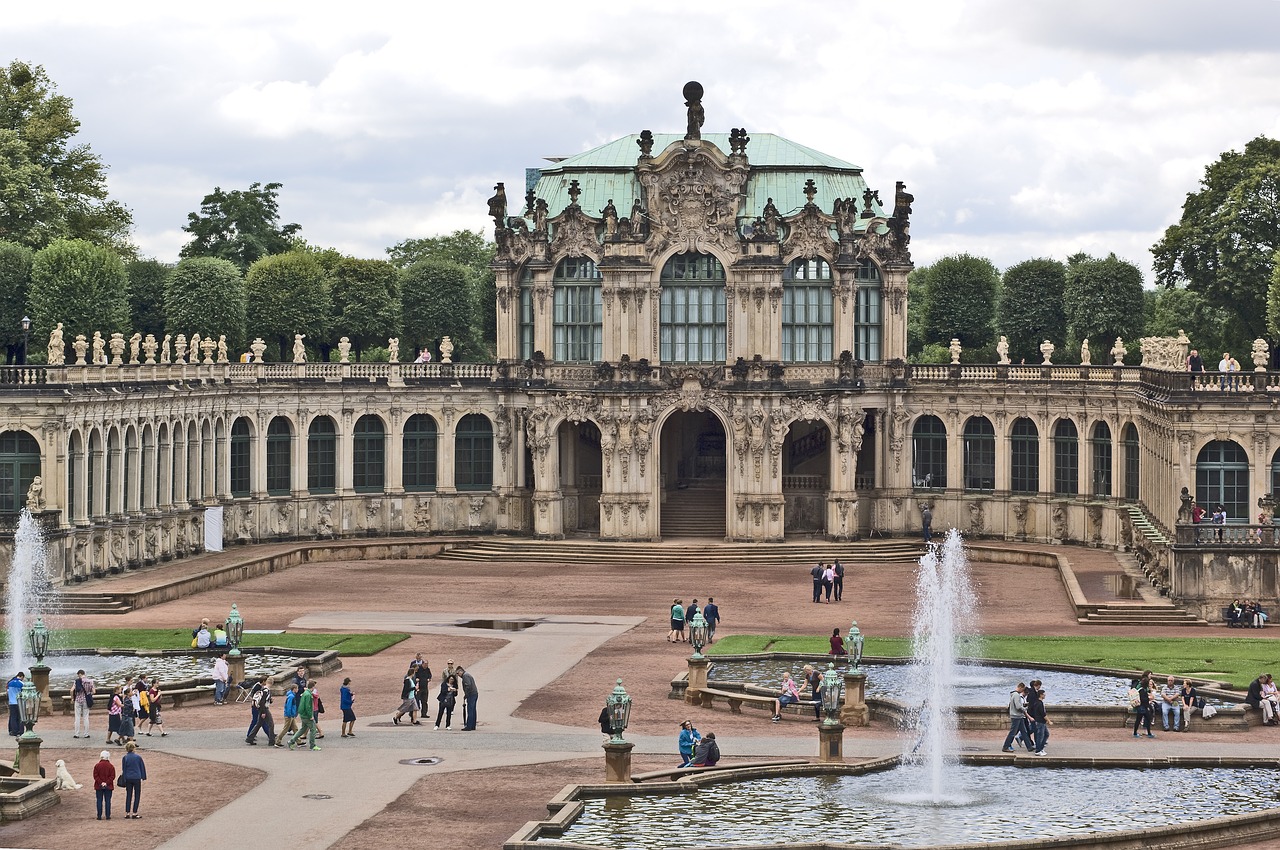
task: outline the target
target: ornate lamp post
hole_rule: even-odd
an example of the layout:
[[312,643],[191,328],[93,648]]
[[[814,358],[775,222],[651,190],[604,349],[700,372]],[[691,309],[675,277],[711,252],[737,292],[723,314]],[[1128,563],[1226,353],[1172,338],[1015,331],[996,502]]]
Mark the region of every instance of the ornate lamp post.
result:
[[869,726],[869,710],[865,702],[866,675],[860,668],[863,652],[865,637],[858,627],[854,620],[847,633],[846,646],[851,665],[843,672],[845,699],[840,712],[840,722],[845,726]]
[[710,628],[700,609],[690,623],[690,637],[694,650],[688,661],[688,671],[685,701],[690,704],[698,704],[701,700],[700,692],[707,687],[707,678],[709,661],[701,652],[708,641]]
[[622,735],[628,725],[632,704],[632,700],[623,687],[619,677],[613,690],[606,698],[605,707],[611,737],[603,746],[606,753],[606,782],[631,782],[631,754],[634,744],[623,739]]
[[244,627],[244,622],[236,604],[233,603],[226,622],[228,641],[231,647],[227,657],[229,678],[232,683],[238,684],[245,679],[245,660],[239,648],[243,635]]
[[22,364],[24,365],[28,362],[27,349],[32,322],[29,316],[24,315],[21,321],[21,326],[23,333]]
[[823,673],[822,707],[824,714],[824,719],[819,727],[819,761],[827,763],[843,763],[843,732],[845,727],[840,721],[839,717],[841,701],[841,676],[835,669],[834,663],[829,663],[828,670]]
[[43,664],[43,659],[47,653],[50,635],[43,622],[42,617],[38,617],[35,624],[28,632],[28,642],[31,653],[37,661],[30,669],[33,684],[40,697],[41,707],[47,714],[52,712],[52,703],[48,692],[49,686],[50,668]]
[[28,681],[24,684],[18,699],[19,717],[26,730],[18,739],[18,760],[17,771],[19,775],[38,778],[40,774],[40,746],[43,740],[34,733],[33,728],[39,717],[41,706],[41,696],[33,682]]

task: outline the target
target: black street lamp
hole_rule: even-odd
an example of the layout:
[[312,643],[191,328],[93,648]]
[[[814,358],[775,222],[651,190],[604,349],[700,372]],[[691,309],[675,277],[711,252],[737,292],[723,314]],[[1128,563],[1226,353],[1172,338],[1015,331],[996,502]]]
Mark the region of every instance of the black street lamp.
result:
[[21,326],[23,333],[23,342],[21,360],[21,365],[27,364],[27,348],[32,322],[29,316],[24,316],[21,320]]

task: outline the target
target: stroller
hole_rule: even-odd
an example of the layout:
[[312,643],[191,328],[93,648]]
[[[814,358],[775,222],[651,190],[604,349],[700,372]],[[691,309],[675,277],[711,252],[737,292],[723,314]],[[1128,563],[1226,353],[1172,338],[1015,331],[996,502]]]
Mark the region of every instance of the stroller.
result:
[[250,703],[255,692],[262,686],[260,682],[255,679],[246,679],[237,684],[238,692],[235,701],[237,703]]

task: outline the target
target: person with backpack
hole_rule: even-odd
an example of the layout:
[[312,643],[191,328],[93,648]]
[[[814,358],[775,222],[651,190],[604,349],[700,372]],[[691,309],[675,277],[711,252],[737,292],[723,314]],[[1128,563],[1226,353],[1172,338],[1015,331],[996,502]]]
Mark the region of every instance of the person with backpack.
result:
[[418,707],[416,670],[411,667],[402,681],[401,704],[393,718],[393,724],[398,725],[401,719],[405,714],[409,715],[410,722],[414,725],[422,725],[417,718]]
[[283,713],[285,721],[278,738],[279,741],[283,741],[289,733],[299,729],[299,722],[298,718],[299,708],[298,704],[299,690],[297,684],[291,684],[285,698]]
[[315,698],[314,689],[317,683],[313,680],[308,683],[307,689],[303,691],[299,698],[298,717],[301,726],[288,743],[288,748],[292,751],[305,733],[308,737],[308,748],[313,751],[317,751],[321,749],[316,743],[316,735],[317,731],[314,710]]
[[272,698],[269,675],[263,674],[254,686],[251,697],[251,702],[254,714],[254,722],[246,736],[246,743],[250,745],[256,745],[257,735],[260,729],[265,732],[267,736],[268,744],[277,747],[282,746],[275,734],[274,723],[270,709]]
[[[74,708],[74,727],[73,738],[89,738],[89,711],[92,707],[95,686],[92,680],[86,676],[85,671],[82,669],[77,671],[71,694]],[[80,735],[82,727],[84,735]]]

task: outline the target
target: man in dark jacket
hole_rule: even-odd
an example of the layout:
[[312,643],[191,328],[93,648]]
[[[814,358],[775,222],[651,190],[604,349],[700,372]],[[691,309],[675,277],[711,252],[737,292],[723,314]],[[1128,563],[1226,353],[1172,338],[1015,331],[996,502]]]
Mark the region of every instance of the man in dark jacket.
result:
[[1277,722],[1274,706],[1271,701],[1262,697],[1262,686],[1265,674],[1256,678],[1249,685],[1245,701],[1250,707],[1262,710],[1264,724],[1273,725]]
[[456,669],[463,690],[465,711],[463,731],[475,731],[477,723],[476,706],[478,695],[478,690],[473,676],[460,665]]
[[820,562],[812,568],[810,572],[813,583],[813,602],[817,603],[821,602],[822,586],[822,580],[825,570],[823,564]]
[[720,753],[714,732],[708,732],[697,746],[692,765],[698,767],[705,766],[710,767],[716,765],[720,757]]

